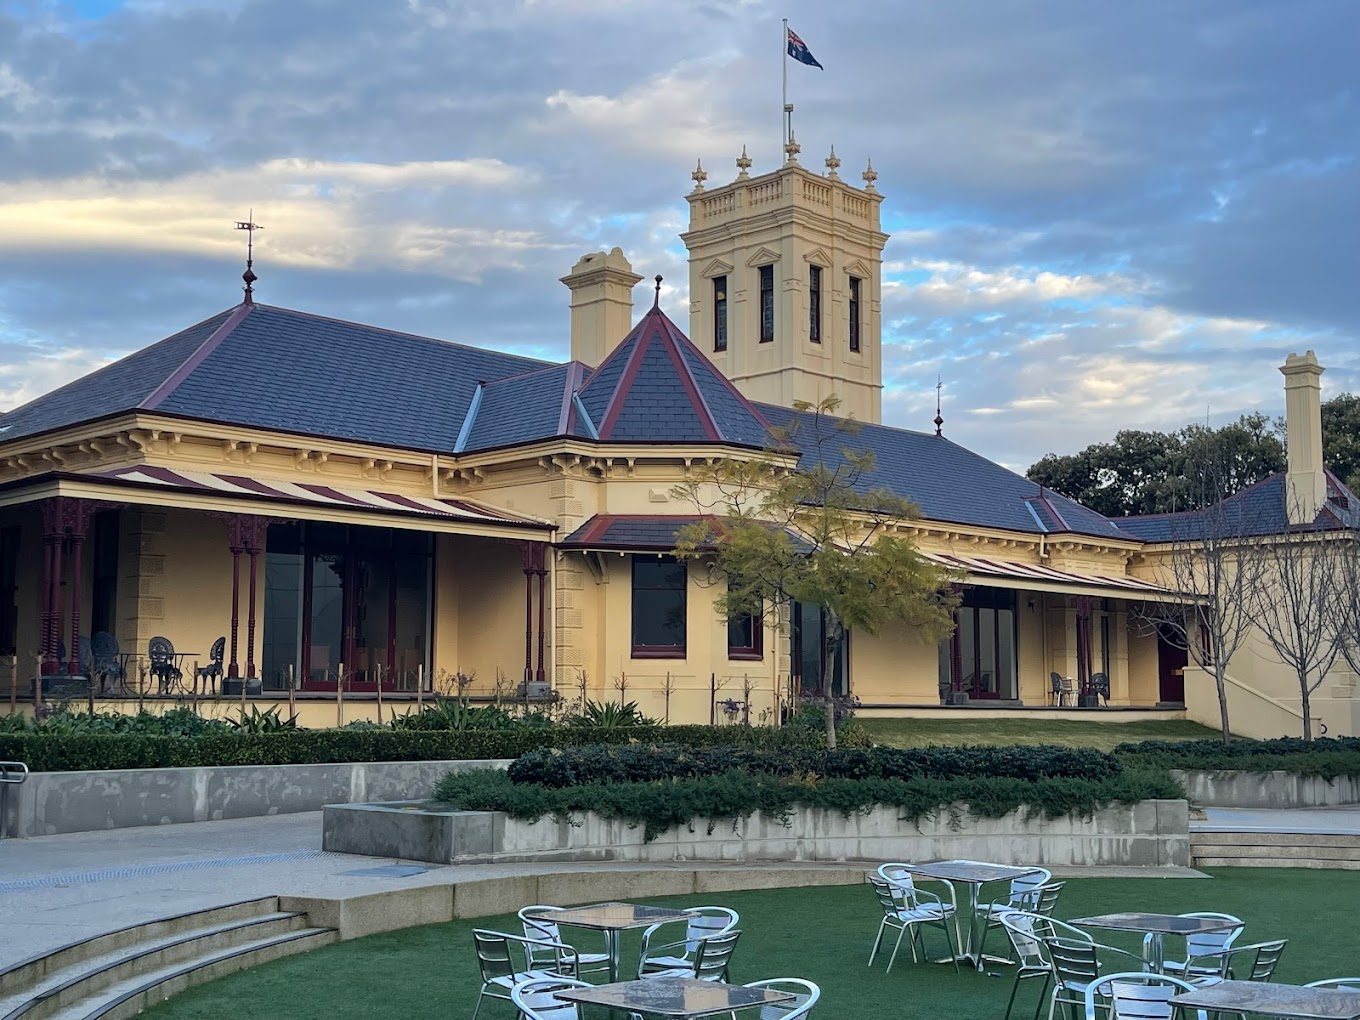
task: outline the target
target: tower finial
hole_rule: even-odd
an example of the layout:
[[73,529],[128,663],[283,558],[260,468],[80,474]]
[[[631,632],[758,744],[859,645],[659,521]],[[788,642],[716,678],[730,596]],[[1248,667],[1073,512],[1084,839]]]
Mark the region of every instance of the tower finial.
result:
[[937,394],[937,400],[936,415],[934,419],[935,429],[935,435],[942,438],[942,426],[944,421],[941,411],[941,403],[942,377],[937,375],[937,384],[936,388]]
[[797,142],[792,129],[790,129],[788,143],[783,147],[787,157],[785,165],[798,165],[797,156],[801,151],[801,147]]
[[749,171],[753,161],[747,154],[747,150],[744,144],[741,154],[736,161],[736,165],[739,170],[738,179],[745,179],[749,177]]
[[865,183],[865,191],[875,191],[875,182],[878,176],[877,172],[873,169],[871,159],[868,158],[866,168],[861,175]]
[[659,309],[659,297],[663,278],[661,274],[657,274],[654,278],[655,286],[654,309]]
[[696,168],[690,175],[695,184],[693,191],[696,193],[704,191],[704,181],[708,178],[708,174],[702,167],[701,160],[696,160]]
[[830,153],[825,161],[825,165],[828,170],[827,177],[832,180],[839,180],[838,169],[841,165],[841,161],[836,155],[834,145],[831,145]]
[[253,304],[253,284],[258,278],[253,271],[253,232],[264,228],[253,221],[253,208],[248,215],[247,221],[236,221],[235,225],[237,230],[245,230],[248,234],[248,241],[246,271],[241,275],[245,285],[243,303],[247,305]]

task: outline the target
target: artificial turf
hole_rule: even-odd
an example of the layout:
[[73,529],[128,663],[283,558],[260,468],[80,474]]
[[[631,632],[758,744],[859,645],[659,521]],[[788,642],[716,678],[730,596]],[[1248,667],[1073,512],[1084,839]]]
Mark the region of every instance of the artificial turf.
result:
[[[742,937],[733,961],[732,980],[739,982],[782,976],[802,976],[820,984],[824,993],[815,1020],[1000,1019],[1011,984],[1011,969],[991,964],[998,977],[932,964],[912,964],[906,942],[890,974],[884,956],[865,966],[880,914],[868,885],[809,888],[648,899],[639,888],[638,902],[731,906],[741,914]],[[266,965],[193,989],[147,1012],[148,1020],[183,1020],[243,1016],[258,1020],[345,1020],[349,1018],[399,1017],[403,1020],[462,1020],[471,1016],[478,984],[470,932],[473,927],[518,931],[514,917],[493,917],[402,930],[342,943]],[[1275,979],[1291,983],[1354,974],[1360,951],[1360,928],[1354,920],[1354,904],[1360,901],[1360,872],[1250,869],[1214,870],[1212,880],[1143,878],[1069,880],[1054,914],[1062,919],[1122,909],[1177,913],[1200,910],[1226,911],[1247,921],[1240,944],[1279,938],[1290,939]],[[483,1020],[514,1020],[509,1003],[492,1001],[482,1006]],[[1027,1020],[1037,996],[1037,981],[1022,988],[1016,1018]],[[1136,951],[1137,939],[1114,932],[1098,932],[1097,940]],[[943,954],[942,934],[926,928],[928,951]],[[636,953],[637,934],[625,937],[625,969],[629,947]],[[993,930],[987,949],[1001,948],[1004,940]],[[1174,958],[1179,946],[1168,936],[1167,957]]]
[[1045,719],[1039,712],[1021,719],[885,719],[857,719],[875,743],[901,748],[931,745],[979,744],[986,745],[1051,744],[1109,750],[1124,741],[1214,739],[1219,732],[1186,720],[1152,720],[1121,723],[1104,719],[1088,721]]

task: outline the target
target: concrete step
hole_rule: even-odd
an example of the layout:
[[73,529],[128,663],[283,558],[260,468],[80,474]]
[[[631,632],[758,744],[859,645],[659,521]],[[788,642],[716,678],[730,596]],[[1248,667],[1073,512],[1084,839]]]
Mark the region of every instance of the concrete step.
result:
[[1351,870],[1360,870],[1360,860],[1326,860],[1303,858],[1242,857],[1230,858],[1195,855],[1194,866],[1200,868],[1248,867],[1269,868],[1289,868]]
[[131,977],[109,986],[92,995],[67,1004],[50,1014],[49,1020],[124,1020],[186,989],[260,964],[317,948],[335,941],[338,934],[331,928],[302,928],[213,951],[184,962],[172,964]]
[[1190,831],[1191,859],[1196,867],[1275,867],[1360,869],[1360,834],[1266,832],[1199,829]]
[[0,971],[0,998],[7,998],[24,989],[34,987],[48,975],[119,950],[200,929],[277,912],[279,908],[277,897],[263,897],[154,920],[137,924],[82,940],[18,962]]
[[1352,860],[1360,861],[1360,848],[1302,845],[1274,845],[1254,846],[1239,844],[1192,844],[1192,855],[1196,857],[1211,856],[1226,858],[1254,858],[1263,856],[1281,859]]
[[1349,847],[1360,848],[1360,834],[1305,832],[1258,831],[1232,829],[1196,829],[1192,827],[1190,837],[1192,846],[1203,842],[1221,845],[1264,845],[1291,846],[1304,844],[1315,846]]
[[132,978],[238,946],[287,935],[307,927],[305,914],[276,912],[225,921],[138,942],[47,972],[41,980],[0,1000],[0,1016],[5,1020],[47,1020],[68,1005],[88,998],[107,988]]

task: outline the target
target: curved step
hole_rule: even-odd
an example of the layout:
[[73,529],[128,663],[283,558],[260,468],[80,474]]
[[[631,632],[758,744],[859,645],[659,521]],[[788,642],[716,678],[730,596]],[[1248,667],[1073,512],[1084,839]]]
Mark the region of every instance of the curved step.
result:
[[279,908],[277,895],[246,900],[143,922],[73,942],[18,962],[0,970],[0,999],[14,995],[21,989],[30,988],[56,972],[124,948],[173,935],[222,923],[277,912]]
[[260,964],[320,947],[336,941],[338,932],[324,928],[305,928],[300,930],[238,945],[130,978],[104,989],[99,993],[63,1007],[52,1015],[53,1020],[125,1020],[187,988]]
[[47,1020],[69,1004],[83,1000],[122,981],[222,950],[291,933],[307,927],[305,915],[288,912],[273,912],[194,929],[139,943],[50,972],[39,983],[0,1003],[0,1020]]

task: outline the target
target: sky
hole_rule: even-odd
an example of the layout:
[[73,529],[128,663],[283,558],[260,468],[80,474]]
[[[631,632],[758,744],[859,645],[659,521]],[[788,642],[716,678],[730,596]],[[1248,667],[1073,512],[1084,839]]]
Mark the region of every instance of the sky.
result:
[[884,422],[929,430],[941,378],[946,436],[1020,471],[1046,452],[1071,452],[1125,428],[1166,429],[1284,408],[1278,367],[1289,352],[1312,347],[1325,367],[1324,395],[1360,390],[1360,3],[1355,0],[1141,0],[1133,5],[1070,0],[837,0],[670,0],[0,0],[0,409],[7,409],[239,301],[244,242],[234,223],[254,213],[258,301],[550,359],[568,356],[568,291],[557,281],[584,252],[620,245],[642,276],[664,275],[663,308],[687,326],[684,230],[691,170],[701,157],[712,187],[730,180],[743,144],[762,173],[779,161],[783,16],[826,69],[790,64],[788,74],[803,165],[817,169],[833,143],[851,182],[871,157],[884,198]]

